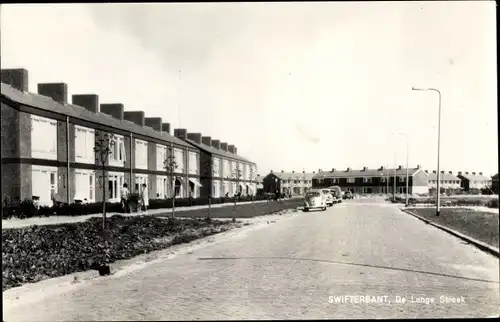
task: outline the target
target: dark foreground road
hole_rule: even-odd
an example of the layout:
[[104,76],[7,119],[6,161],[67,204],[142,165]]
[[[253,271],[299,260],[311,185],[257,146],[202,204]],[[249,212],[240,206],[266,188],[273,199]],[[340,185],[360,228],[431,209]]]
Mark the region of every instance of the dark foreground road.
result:
[[[499,315],[499,260],[469,245],[400,211],[396,207],[372,199],[349,201],[323,212],[302,213],[259,227],[246,227],[237,235],[216,237],[218,241],[172,258],[153,262],[139,269],[103,278],[85,281],[59,292],[47,288],[45,298],[34,301],[10,298],[4,292],[4,321],[103,320],[179,320],[214,319],[361,318],[406,318],[481,317]],[[360,303],[361,299],[353,296],[368,296],[377,303]],[[461,303],[440,303],[453,298]],[[352,296],[350,300],[340,296]],[[424,303],[411,303],[417,300]]]

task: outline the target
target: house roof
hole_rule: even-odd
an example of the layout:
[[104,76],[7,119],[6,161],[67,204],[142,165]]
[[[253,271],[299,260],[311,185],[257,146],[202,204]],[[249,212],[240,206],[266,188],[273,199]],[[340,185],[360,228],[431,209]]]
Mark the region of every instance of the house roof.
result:
[[16,102],[23,105],[29,106],[43,110],[57,113],[62,115],[76,118],[106,126],[107,126],[153,138],[189,148],[189,144],[167,133],[157,131],[149,127],[143,127],[132,122],[126,121],[121,121],[105,113],[94,113],[78,105],[68,104],[64,105],[52,100],[52,98],[37,94],[21,91],[14,88],[7,84],[1,83],[1,95],[12,101]]
[[235,154],[221,150],[215,148],[202,143],[200,144],[197,143],[189,139],[184,140],[190,144],[198,148],[199,149],[217,156],[231,159],[235,159],[243,162],[250,163],[254,164],[254,163],[236,154]]
[[[340,171],[337,170],[333,172],[321,172],[314,175],[314,179],[335,178],[368,177],[376,177],[399,176],[406,176],[406,168],[398,169],[392,169],[386,169],[382,170],[376,169],[358,170]],[[422,170],[419,168],[408,168],[408,175],[411,176]]]
[[470,181],[487,181],[491,180],[491,179],[483,175],[481,175],[475,174],[477,175],[469,174],[462,174],[458,176],[469,180]]
[[[450,181],[458,181],[462,180],[458,177],[448,173],[443,173],[445,174],[440,174],[440,180],[443,181],[443,180]],[[428,176],[429,178],[427,179],[432,180],[437,180],[437,172],[436,174],[432,173],[429,173]]]
[[298,173],[290,172],[273,172],[272,174],[278,177],[279,179],[284,180],[312,180],[312,179],[315,174],[316,173],[312,173],[296,172]]

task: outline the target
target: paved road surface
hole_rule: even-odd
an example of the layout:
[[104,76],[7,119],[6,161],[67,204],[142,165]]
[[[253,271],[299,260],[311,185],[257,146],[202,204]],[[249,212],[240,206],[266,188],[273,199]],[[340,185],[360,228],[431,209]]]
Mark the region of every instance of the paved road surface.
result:
[[[63,293],[55,293],[36,303],[18,304],[15,308],[4,303],[4,319],[10,322],[21,320],[39,321],[58,320],[150,320],[340,318],[404,318],[479,317],[499,315],[499,260],[481,251],[378,200],[369,199],[348,201],[322,212],[301,213],[264,226],[199,248],[193,252],[162,260],[128,273],[82,282],[80,286]],[[386,298],[388,302],[376,303],[347,303],[329,303],[329,296],[379,296],[379,300]],[[440,303],[441,295],[461,299],[463,303]],[[411,303],[412,298],[435,299],[434,303]],[[395,303],[398,296],[407,299],[406,303]]]

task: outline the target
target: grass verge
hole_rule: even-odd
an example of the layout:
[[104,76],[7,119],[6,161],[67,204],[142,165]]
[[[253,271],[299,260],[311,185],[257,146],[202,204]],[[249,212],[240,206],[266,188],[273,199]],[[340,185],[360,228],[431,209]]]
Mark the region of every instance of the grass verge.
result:
[[138,255],[166,248],[173,245],[190,242],[195,239],[219,233],[236,227],[238,223],[224,221],[200,219],[176,219],[146,216],[127,217],[121,216],[114,216],[108,219],[108,229],[103,234],[101,218],[92,218],[83,222],[41,226],[33,226],[24,228],[3,230],[2,246],[3,272],[2,287],[4,291],[10,288],[47,279],[83,271],[89,270],[93,263],[104,264],[109,264],[119,260],[128,259]]
[[420,216],[432,222],[454,230],[495,247],[499,248],[499,213],[484,212],[463,208],[442,208],[438,218],[435,214],[435,209],[423,208],[407,208],[407,210]]

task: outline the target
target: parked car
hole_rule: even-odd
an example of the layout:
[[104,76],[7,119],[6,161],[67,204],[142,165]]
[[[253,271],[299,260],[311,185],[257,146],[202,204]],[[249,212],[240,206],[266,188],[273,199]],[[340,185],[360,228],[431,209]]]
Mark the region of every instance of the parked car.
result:
[[334,195],[331,193],[330,189],[321,189],[321,191],[325,194],[326,198],[326,203],[328,207],[329,207],[333,206],[334,202],[335,204],[336,202]]
[[323,190],[312,190],[308,192],[307,192],[304,199],[304,206],[303,211],[306,212],[310,210],[311,209],[320,209],[324,212],[327,208],[326,199],[327,199],[326,195],[321,191]]
[[340,187],[338,186],[332,186],[330,187],[329,188],[330,192],[332,195],[334,199],[334,203],[342,203],[343,193]]
[[354,197],[354,196],[351,191],[346,191],[344,194],[344,199],[353,199]]

